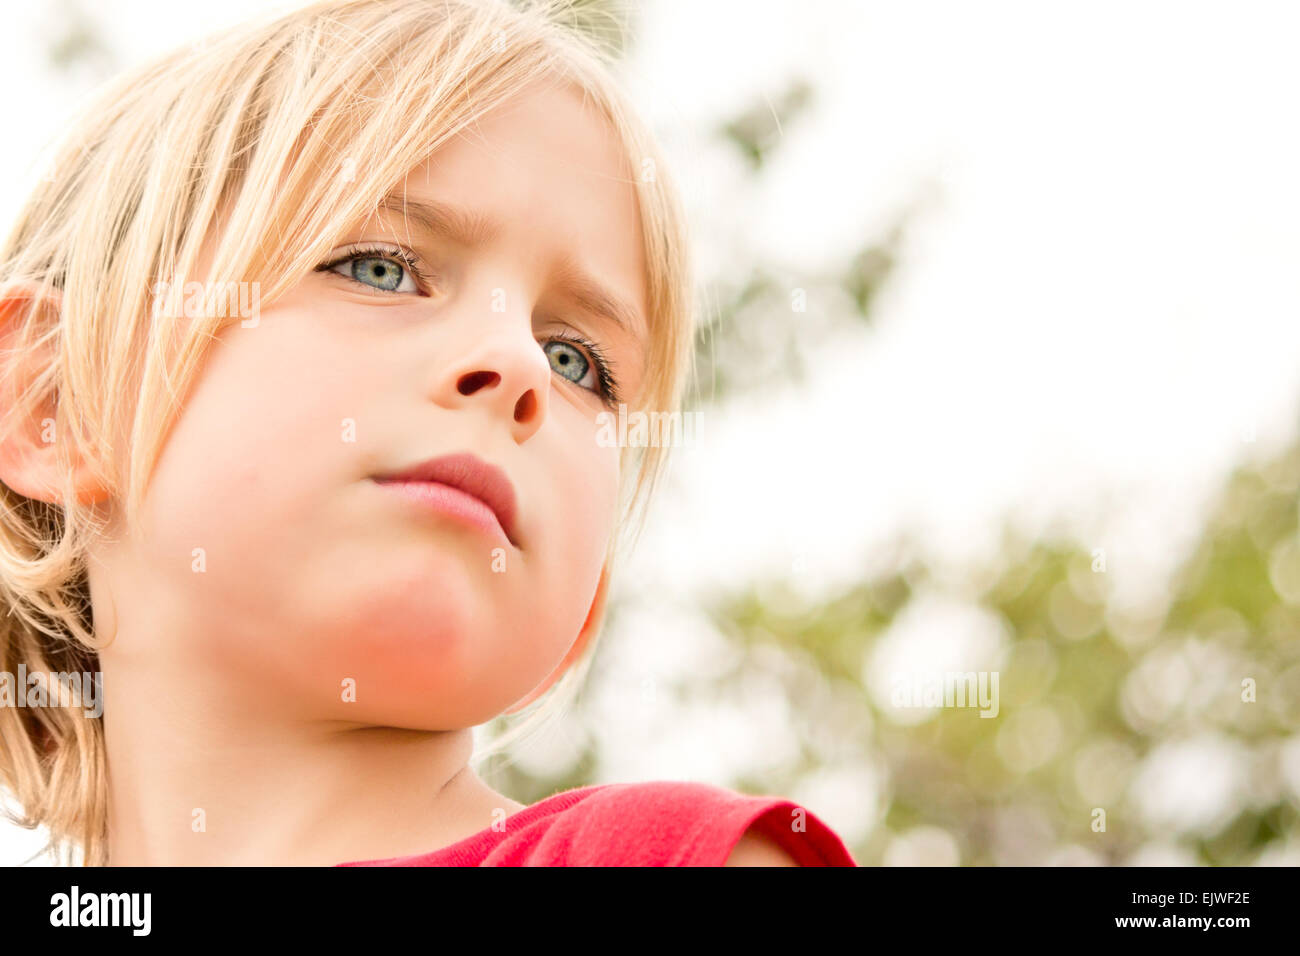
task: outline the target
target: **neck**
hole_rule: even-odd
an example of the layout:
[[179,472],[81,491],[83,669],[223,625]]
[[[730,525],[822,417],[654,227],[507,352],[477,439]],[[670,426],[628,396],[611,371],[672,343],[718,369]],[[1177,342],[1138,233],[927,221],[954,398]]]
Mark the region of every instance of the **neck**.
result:
[[102,658],[106,701],[103,717],[108,759],[109,865],[321,865],[430,852],[484,829],[523,806],[490,790],[468,766],[474,744],[471,729],[432,732],[295,719],[250,706],[250,701],[189,683],[180,694],[169,689],[179,686],[141,668],[138,659],[118,673]]

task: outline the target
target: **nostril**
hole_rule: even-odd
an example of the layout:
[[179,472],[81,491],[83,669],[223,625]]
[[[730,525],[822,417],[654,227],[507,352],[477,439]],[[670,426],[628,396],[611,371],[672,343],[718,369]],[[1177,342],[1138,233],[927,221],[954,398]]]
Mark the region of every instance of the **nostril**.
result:
[[516,405],[514,415],[516,422],[526,422],[530,420],[534,414],[537,404],[536,396],[533,390],[529,389],[519,400]]
[[500,380],[500,374],[489,371],[479,371],[463,375],[458,382],[458,391],[463,395],[470,395],[482,388],[494,385]]

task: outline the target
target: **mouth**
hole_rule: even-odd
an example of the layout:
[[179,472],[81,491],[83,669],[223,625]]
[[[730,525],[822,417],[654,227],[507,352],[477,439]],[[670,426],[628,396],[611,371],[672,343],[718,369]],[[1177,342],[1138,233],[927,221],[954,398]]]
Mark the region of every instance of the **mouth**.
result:
[[514,488],[504,471],[470,453],[458,453],[424,461],[399,471],[371,476],[371,480],[391,489],[418,504],[487,530],[499,532],[517,549],[517,500]]

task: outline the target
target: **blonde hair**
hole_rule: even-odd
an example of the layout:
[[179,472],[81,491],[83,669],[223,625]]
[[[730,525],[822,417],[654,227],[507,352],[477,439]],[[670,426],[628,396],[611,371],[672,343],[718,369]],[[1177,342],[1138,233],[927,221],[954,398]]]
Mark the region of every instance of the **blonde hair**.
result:
[[[93,470],[135,529],[147,482],[211,340],[231,320],[210,298],[203,315],[183,324],[154,314],[150,297],[155,282],[195,275],[201,245],[212,232],[218,236],[209,276],[260,284],[263,303],[273,301],[324,259],[346,226],[369,215],[405,173],[483,114],[543,78],[573,83],[617,132],[636,183],[646,255],[650,340],[637,409],[679,411],[692,357],[691,283],[680,202],[653,138],[635,116],[607,70],[611,53],[594,33],[573,30],[574,0],[324,0],[235,27],[113,80],[87,105],[60,144],[47,179],[36,185],[0,249],[0,297],[26,300],[7,337],[11,356],[38,350],[49,359],[10,407],[5,427],[28,427],[51,402],[65,484],[59,505],[31,499],[1,484],[0,553],[0,671],[99,671],[86,567],[88,545],[107,530],[100,510],[77,499],[73,464]],[[0,708],[0,780],[20,806],[11,818],[24,827],[46,826],[59,859],[101,866],[107,859],[107,771],[102,723],[76,707]],[[664,446],[622,449],[623,487],[619,527],[609,545],[612,561],[629,527],[639,535],[646,503],[664,470]],[[575,691],[590,662],[594,640],[578,662],[491,750],[502,749]]]

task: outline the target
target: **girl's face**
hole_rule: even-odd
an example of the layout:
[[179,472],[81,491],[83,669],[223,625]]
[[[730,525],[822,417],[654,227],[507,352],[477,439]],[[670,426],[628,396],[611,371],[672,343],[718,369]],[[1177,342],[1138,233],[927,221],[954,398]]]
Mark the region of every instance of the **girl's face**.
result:
[[[461,728],[485,722],[528,695],[566,660],[604,586],[603,559],[616,517],[619,449],[597,443],[598,414],[618,407],[602,390],[598,358],[580,340],[597,344],[625,402],[640,389],[645,340],[645,265],[634,184],[612,132],[568,88],[531,92],[482,120],[408,175],[387,208],[341,238],[328,260],[245,328],[235,321],[214,345],[153,474],[143,516],[144,540],[129,542],[131,571],[111,574],[120,638],[110,654],[183,663],[199,675],[271,695],[309,716],[423,729]],[[494,528],[422,508],[372,479],[436,457],[468,452],[506,473],[518,502],[513,543]],[[421,224],[417,203],[456,208],[435,217],[442,226],[478,216],[492,225],[460,236]],[[592,292],[574,283],[581,272],[630,310],[623,322],[594,308]]]

